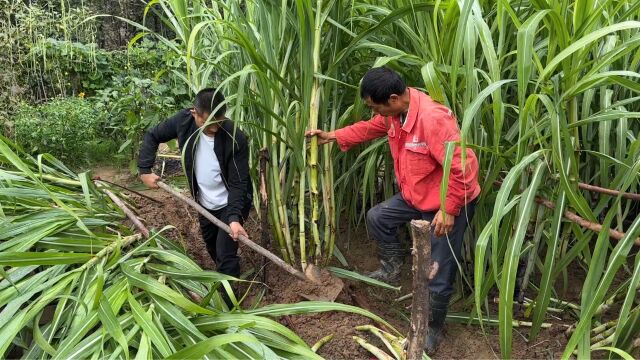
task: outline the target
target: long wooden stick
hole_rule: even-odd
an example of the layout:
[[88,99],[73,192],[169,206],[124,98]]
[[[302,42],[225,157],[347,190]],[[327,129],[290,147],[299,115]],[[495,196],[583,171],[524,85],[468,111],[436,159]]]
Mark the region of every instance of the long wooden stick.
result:
[[[565,210],[563,214],[566,219],[595,232],[600,232],[604,227],[600,224],[591,222],[568,210]],[[536,202],[551,209],[555,209],[555,204],[549,200],[541,197],[536,197]],[[625,235],[625,233],[612,229],[608,229],[610,237],[620,241]],[[617,196],[621,194],[619,191],[596,187],[591,185],[587,185],[596,188],[608,191],[608,194]],[[634,195],[640,195],[631,193],[622,193],[622,196],[628,195],[627,198],[634,199]],[[634,242],[636,246],[640,246],[640,238],[637,238]],[[502,186],[502,181],[495,181],[493,185]],[[581,184],[584,185],[588,184]]]
[[103,187],[104,185],[102,181],[96,180],[95,182],[101,190],[107,194],[111,199],[125,214],[142,234],[145,238],[149,238],[150,234],[149,231],[142,223],[138,218],[126,205],[122,200],[109,190]]
[[425,336],[428,330],[427,326],[430,309],[429,292],[429,274],[431,267],[431,249],[430,222],[423,220],[413,220],[411,223],[411,230],[413,241],[413,263],[412,267],[413,275],[413,293],[411,319],[411,324],[408,339],[407,360],[421,360],[424,349]]
[[578,185],[579,188],[590,191],[604,194],[612,196],[617,196],[619,195],[625,198],[637,201],[640,201],[640,194],[634,193],[625,192],[621,192],[617,190],[610,189],[597,186],[579,182]]
[[[243,235],[239,235],[238,240],[261,255],[272,261],[272,262],[291,274],[304,281],[313,281],[307,278],[302,272],[294,268],[275,255],[249,239]],[[159,181],[156,184],[161,188],[180,200],[186,203],[195,209],[202,215],[225,232],[230,233],[231,231],[229,226],[214,216],[204,208],[193,200],[178,192],[163,182]]]
[[[603,230],[603,226],[600,224],[591,222],[568,210],[564,210],[564,217],[573,222],[583,227],[599,233]],[[555,209],[555,204],[547,199],[540,197],[536,197],[536,202],[545,206],[551,209]],[[612,229],[608,229],[609,236],[617,240],[621,240],[625,235],[625,233]],[[636,246],[640,246],[640,238],[638,238],[634,241]]]

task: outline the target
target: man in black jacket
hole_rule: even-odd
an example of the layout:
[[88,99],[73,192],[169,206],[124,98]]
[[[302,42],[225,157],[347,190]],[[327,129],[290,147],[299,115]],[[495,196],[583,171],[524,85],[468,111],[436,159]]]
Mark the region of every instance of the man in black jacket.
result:
[[151,171],[159,144],[177,138],[179,146],[184,155],[184,166],[192,196],[201,205],[230,226],[232,232],[228,235],[202,216],[199,217],[202,234],[210,255],[215,262],[218,272],[236,277],[240,275],[240,265],[237,253],[238,245],[236,241],[239,235],[248,236],[242,225],[247,217],[251,206],[252,192],[248,161],[248,145],[246,137],[225,115],[226,108],[223,94],[214,88],[207,88],[197,93],[193,109],[183,109],[172,117],[146,132],[139,155],[138,166],[142,182],[150,188],[156,188],[159,177]]

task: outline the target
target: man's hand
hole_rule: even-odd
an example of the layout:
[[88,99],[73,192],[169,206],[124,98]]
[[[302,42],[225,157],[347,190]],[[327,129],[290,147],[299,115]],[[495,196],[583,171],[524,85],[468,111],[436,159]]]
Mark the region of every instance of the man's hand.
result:
[[455,220],[455,216],[448,214],[441,210],[439,210],[436,214],[431,224],[434,229],[434,233],[438,238],[452,231],[454,224]]
[[305,132],[305,136],[309,138],[316,136],[318,137],[318,144],[321,145],[334,141],[335,141],[336,137],[335,135],[335,131],[327,132],[326,132],[322,130],[314,129],[316,130],[310,130]]
[[141,174],[140,177],[141,181],[148,187],[152,189],[158,188],[157,182],[161,179],[160,178],[159,176],[153,173],[149,173],[147,174]]
[[248,235],[241,224],[238,222],[232,222],[229,224],[231,232],[230,235],[233,239],[235,241],[237,241],[240,235],[243,235],[248,238]]

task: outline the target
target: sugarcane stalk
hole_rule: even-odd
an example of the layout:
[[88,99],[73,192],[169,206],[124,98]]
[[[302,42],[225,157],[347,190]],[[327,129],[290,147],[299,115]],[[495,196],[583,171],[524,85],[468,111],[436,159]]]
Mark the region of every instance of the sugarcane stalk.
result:
[[617,292],[606,300],[604,303],[600,304],[598,308],[596,310],[595,315],[600,315],[605,312],[609,310],[615,303],[616,301],[625,296],[625,292]]
[[613,327],[617,324],[617,320],[612,320],[605,323],[599,325],[595,327],[591,330],[592,335],[596,335],[601,333],[605,331],[609,328]]
[[[312,65],[313,82],[311,91],[309,109],[309,125],[310,129],[318,129],[318,124],[320,93],[320,85],[319,78],[315,76],[320,67],[320,42],[321,28],[322,0],[317,0],[315,13],[313,46]],[[319,218],[319,198],[318,175],[318,138],[314,136],[311,139],[309,161],[308,163],[310,172],[310,198],[312,211],[311,212],[311,228],[313,241],[315,245],[315,260],[317,264],[321,256],[321,245],[318,226]]]
[[129,209],[123,201],[112,192],[104,187],[103,183],[99,181],[95,181],[96,185],[104,192],[108,195],[108,196],[125,214],[138,230],[142,233],[145,238],[149,238],[150,234],[148,229],[144,226],[137,216]]
[[402,296],[394,300],[394,302],[400,302],[409,299],[413,297],[413,293],[409,293],[407,294]]
[[134,234],[126,237],[122,237],[118,239],[102,249],[84,264],[75,270],[81,272],[93,266],[95,263],[109,254],[119,247],[121,248],[126,247],[135,242],[143,238],[142,234]]
[[[471,323],[477,325],[482,321],[483,325],[499,326],[500,323],[498,319],[486,318],[479,319],[478,317],[474,317],[466,315],[452,314],[448,314],[447,319],[455,322],[464,323]],[[532,327],[532,322],[523,321],[519,320],[512,320],[512,327]],[[560,324],[542,323],[541,328],[551,328],[552,326],[556,326],[569,327],[569,325]]]
[[[546,310],[550,312],[559,313],[564,313],[565,311],[566,310],[551,307],[547,307]],[[525,299],[523,303],[525,306],[535,308],[536,304],[533,302],[529,301]],[[496,305],[500,303],[499,297],[495,297],[493,301]],[[520,303],[514,300],[513,303],[515,305],[520,305]]]
[[386,338],[387,338],[391,345],[395,354],[399,354],[397,359],[403,359],[405,354],[405,350],[407,343],[407,339],[405,338],[400,338],[396,337],[389,333],[385,331],[382,331],[382,335]]
[[357,336],[352,336],[352,337],[357,343],[368,351],[376,357],[377,359],[382,360],[395,360],[395,359],[377,347],[369,343],[364,339]]
[[[603,339],[591,344],[590,349],[591,350],[593,350],[602,347],[612,345],[615,334],[611,334],[611,335]],[[573,351],[573,355],[578,355],[578,351],[577,349]]]
[[[261,241],[263,247],[268,248],[270,243],[269,238],[268,213],[269,198],[267,188],[267,180],[266,175],[268,159],[269,159],[269,154],[267,148],[260,149],[259,159],[259,169],[260,185],[261,207],[260,211]],[[263,256],[261,265],[262,271],[262,282],[266,283],[267,277],[266,260]],[[287,261],[286,257],[284,261]]]
[[[538,251],[537,252],[543,232],[541,227],[535,230],[533,242],[533,247],[530,251],[527,258],[525,272],[520,285],[520,292],[519,296],[518,301],[523,301],[525,292],[528,286],[530,277],[535,265],[536,258]],[[538,206],[537,216],[536,223],[539,224],[542,222],[545,212],[543,206]]]
[[[612,196],[620,196],[631,200],[640,201],[640,194],[636,193],[624,192],[608,188],[598,186],[581,182],[577,182],[579,188],[587,191],[599,193]],[[551,176],[554,180],[558,180],[560,176],[557,174]],[[576,179],[571,179],[574,181]]]
[[[603,226],[600,224],[591,222],[568,210],[564,210],[564,217],[573,222],[583,227],[598,233],[603,230]],[[619,240],[623,239],[626,233],[612,229],[608,229],[609,236],[614,239]],[[547,199],[540,197],[536,197],[536,202],[545,206],[551,209],[555,208],[555,204]],[[636,238],[634,242],[636,246],[640,246],[640,238]]]
[[[278,161],[272,159],[271,164],[271,170],[267,175],[271,181],[269,181],[273,196],[272,197],[272,215],[275,226],[274,228],[278,242],[281,248],[284,260],[291,264],[295,263],[295,255],[293,249],[293,244],[290,233],[288,218],[284,203],[282,199],[281,189],[279,176]],[[277,154],[277,147],[275,143],[273,143],[270,154]]]
[[599,341],[593,344],[592,344],[590,348],[593,349],[609,345],[613,342],[614,336],[614,334],[612,334],[606,338]]
[[[584,228],[591,230],[598,233],[603,230],[602,224],[591,222],[579,216],[575,213],[568,210],[565,210],[563,214],[566,219],[579,225]],[[619,240],[623,239],[626,233],[612,229],[607,229],[610,237],[614,239]],[[541,197],[536,197],[535,200],[538,203],[547,207],[551,209],[555,209],[555,204],[549,200]],[[637,246],[640,246],[640,237],[634,240],[634,244]],[[494,183],[499,186],[503,183],[499,181],[495,181]]]
[[[577,305],[570,302],[565,301],[553,298],[550,298],[550,301],[558,305],[558,306],[570,308],[574,310],[580,311],[580,306]],[[525,297],[525,300],[529,302],[535,302],[532,299]]]
[[333,191],[333,178],[332,167],[333,167],[330,155],[330,148],[331,144],[326,144],[323,148],[323,200],[325,217],[324,228],[324,244],[325,248],[324,261],[325,267],[330,262],[334,249],[336,232],[335,225],[335,201]]
[[[269,208],[270,215],[273,226],[272,229],[275,239],[276,238],[279,248],[284,260],[289,263],[291,263],[286,247],[284,235],[283,230],[283,224],[280,217],[279,212],[279,204],[277,204],[276,196],[272,196],[270,199],[271,205]],[[275,195],[276,193],[273,185],[273,181],[269,181],[269,188],[273,190],[271,193]]]
[[640,194],[636,193],[623,192],[616,190],[601,187],[580,182],[578,182],[578,187],[585,190],[604,194],[612,196],[619,196],[636,201],[640,201]]
[[604,331],[592,337],[591,340],[592,343],[596,343],[600,341],[604,340],[615,333],[616,330],[616,326],[612,326]]
[[[61,184],[75,186],[81,186],[81,182],[77,180],[68,179],[64,178],[60,178],[49,174],[38,174],[38,176],[41,179]],[[24,176],[24,173],[16,171],[6,171],[7,173],[19,176]]]
[[331,340],[334,336],[334,334],[330,334],[330,335],[324,337],[319,340],[311,347],[311,350],[316,353],[321,347]]
[[360,326],[356,326],[356,330],[361,331],[369,331],[381,340],[396,359],[402,359],[404,356],[404,351],[400,345],[399,340],[394,336],[372,325],[364,325]]
[[[304,271],[307,267],[306,245],[305,226],[305,195],[304,197],[305,190],[305,175],[303,170],[300,174],[299,194],[298,203],[298,224],[300,255],[301,267]],[[304,148],[302,152],[306,152]],[[307,157],[304,154],[303,157]]]

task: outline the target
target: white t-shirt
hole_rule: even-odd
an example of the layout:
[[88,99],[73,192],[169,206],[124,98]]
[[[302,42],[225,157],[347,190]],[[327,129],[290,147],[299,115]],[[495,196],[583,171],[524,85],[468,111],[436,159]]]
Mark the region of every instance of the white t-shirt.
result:
[[217,210],[226,206],[228,202],[228,192],[224,184],[222,177],[220,164],[214,151],[214,137],[206,135],[202,132],[200,134],[196,148],[195,159],[195,174],[199,189],[198,200],[201,205],[210,210]]

